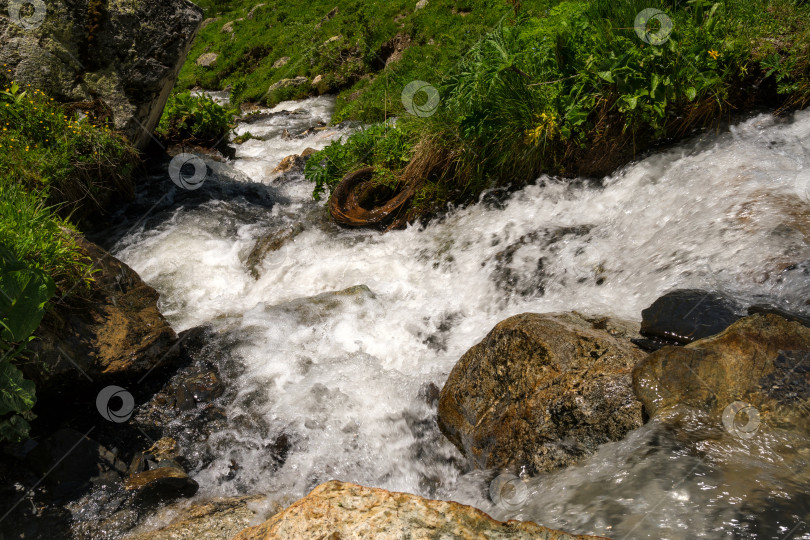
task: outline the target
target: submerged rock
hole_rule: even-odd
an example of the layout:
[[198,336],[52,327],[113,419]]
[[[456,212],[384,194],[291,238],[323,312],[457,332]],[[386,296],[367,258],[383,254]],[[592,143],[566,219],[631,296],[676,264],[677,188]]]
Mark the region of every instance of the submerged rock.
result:
[[501,468],[516,465],[525,466],[533,472],[548,471],[569,465],[594,452],[599,444],[622,439],[627,432],[642,425],[642,408],[632,391],[631,370],[645,354],[626,340],[627,325],[609,324],[603,319],[591,322],[578,314],[534,314],[528,313],[510,318],[498,324],[483,340],[468,351],[453,368],[440,395],[438,423],[442,431],[477,468]]
[[750,316],[740,320],[718,335],[697,341],[684,347],[665,347],[652,354],[636,366],[633,375],[635,392],[644,405],[647,414],[654,416],[677,405],[683,405],[718,415],[722,414],[734,416],[742,409],[734,403],[743,403],[757,409],[757,414],[766,417],[773,414],[775,423],[799,423],[807,427],[806,411],[810,405],[810,329],[796,321],[790,321],[773,314]]
[[124,485],[126,490],[135,492],[135,500],[139,505],[150,506],[165,501],[183,497],[191,497],[196,493],[199,487],[196,481],[192,479],[180,468],[172,464],[165,466],[160,466],[156,468],[138,473],[128,478]]
[[0,17],[0,64],[12,79],[39,89],[62,102],[90,102],[98,98],[112,114],[114,125],[141,149],[147,146],[202,20],[202,9],[185,0],[106,2],[78,2],[74,0],[50,0],[33,4],[36,11],[41,9],[41,24],[29,29],[7,17]]
[[744,308],[727,296],[714,292],[692,289],[684,289],[671,291],[658,299],[649,307],[642,311],[641,334],[662,344],[685,344],[720,333],[740,318]]
[[125,536],[123,540],[215,540],[230,539],[256,519],[257,513],[250,508],[251,503],[258,504],[264,500],[263,496],[254,495],[206,500],[189,506],[185,503],[170,506],[158,513],[159,518],[164,514],[174,515],[169,524],[153,531],[137,531]]
[[280,538],[294,538],[298,540],[365,538],[504,538],[543,540],[567,540],[596,537],[576,536],[546,528],[531,522],[512,521],[500,522],[472,507],[453,502],[424,499],[414,495],[387,491],[332,480],[317,487],[308,495],[261,525],[243,530],[232,540],[266,540]]

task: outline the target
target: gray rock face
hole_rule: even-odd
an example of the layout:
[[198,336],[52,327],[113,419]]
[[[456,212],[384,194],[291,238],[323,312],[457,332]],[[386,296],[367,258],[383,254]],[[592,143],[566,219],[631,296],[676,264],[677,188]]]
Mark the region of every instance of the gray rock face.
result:
[[180,69],[202,20],[202,10],[187,0],[50,0],[46,2],[41,22],[28,24],[38,20],[38,16],[23,19],[8,17],[10,0],[0,0],[0,65],[6,64],[6,74],[24,85],[28,84],[44,91],[59,101],[81,103],[101,100],[113,114],[115,128],[125,133],[138,148],[144,148],[159,120]]

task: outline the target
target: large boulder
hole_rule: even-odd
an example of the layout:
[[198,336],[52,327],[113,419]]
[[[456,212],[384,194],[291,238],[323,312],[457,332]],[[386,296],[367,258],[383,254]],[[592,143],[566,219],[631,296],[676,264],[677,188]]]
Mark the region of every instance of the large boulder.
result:
[[4,73],[18,82],[40,89],[60,101],[76,103],[92,103],[111,114],[116,128],[124,133],[139,149],[146,146],[158,121],[202,19],[202,10],[187,0],[133,0],[113,2],[98,0],[50,0],[46,2],[28,2],[22,13],[26,17],[33,4],[38,11],[27,18],[12,17],[9,12],[10,0],[0,0],[0,65],[4,65]]
[[512,317],[498,324],[483,340],[468,351],[454,367],[440,395],[438,415],[439,428],[477,468],[525,467],[531,472],[547,471],[569,465],[594,452],[600,444],[622,439],[627,432],[642,425],[642,406],[632,393],[631,370],[645,355],[628,340],[635,335],[633,327],[606,319],[588,320],[578,314],[527,314]]
[[35,333],[36,339],[29,346],[33,360],[21,366],[26,375],[37,384],[37,395],[41,398],[60,401],[91,388],[99,389],[109,384],[123,384],[137,380],[158,367],[168,367],[180,357],[176,347],[177,336],[157,308],[158,293],[141,279],[135,271],[96,245],[78,237],[80,246],[95,267],[91,289],[58,301]]
[[440,538],[500,538],[544,540],[567,540],[596,537],[576,536],[542,527],[532,522],[511,521],[499,522],[477,509],[454,502],[430,500],[409,494],[392,492],[331,480],[317,487],[308,495],[260,525],[242,531],[232,540],[307,539],[372,538],[412,538],[417,539]]
[[635,368],[633,375],[635,392],[651,417],[680,405],[719,415],[734,416],[744,408],[755,407],[757,416],[779,415],[779,423],[792,420],[806,423],[806,409],[810,403],[810,329],[797,321],[791,321],[774,314],[757,314],[740,320],[718,335],[694,342],[684,347],[665,347],[650,355]]

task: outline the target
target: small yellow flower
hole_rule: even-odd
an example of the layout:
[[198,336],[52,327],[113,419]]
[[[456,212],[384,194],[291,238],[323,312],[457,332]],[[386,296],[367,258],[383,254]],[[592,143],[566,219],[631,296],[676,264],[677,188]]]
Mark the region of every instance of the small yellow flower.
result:
[[713,50],[709,50],[708,53],[712,58],[712,59],[717,60],[718,56],[719,58],[719,53],[716,51],[712,49]]

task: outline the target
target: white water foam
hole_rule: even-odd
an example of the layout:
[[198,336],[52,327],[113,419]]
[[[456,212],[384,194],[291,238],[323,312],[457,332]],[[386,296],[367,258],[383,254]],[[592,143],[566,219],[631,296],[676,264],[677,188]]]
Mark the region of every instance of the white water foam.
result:
[[[203,495],[260,492],[297,499],[318,483],[334,478],[378,487],[471,502],[502,518],[518,516],[578,532],[644,538],[712,538],[731,525],[716,522],[736,504],[717,495],[718,486],[686,481],[682,504],[653,504],[693,463],[676,450],[645,458],[643,439],[650,436],[650,425],[587,462],[540,481],[533,504],[512,515],[486,506],[486,479],[479,473],[460,475],[461,457],[435,428],[435,411],[420,394],[429,382],[441,387],[457,359],[502,319],[521,312],[579,311],[639,320],[641,310],[669,289],[695,287],[731,291],[744,298],[769,293],[793,309],[810,297],[806,277],[795,278],[790,266],[810,259],[809,203],[796,191],[797,175],[810,167],[810,111],[782,123],[765,114],[741,123],[722,135],[705,135],[683,145],[653,155],[600,182],[543,179],[499,202],[483,203],[458,210],[428,226],[387,233],[340,230],[327,222],[324,204],[310,201],[311,185],[298,178],[281,186],[291,199],[258,218],[239,201],[219,201],[177,210],[155,230],[137,231],[121,241],[114,252],[162,293],[161,307],[177,331],[208,323],[237,341],[229,353],[245,366],[237,398],[227,406],[231,429],[216,433],[207,443],[218,459],[195,475]],[[295,118],[295,128],[326,118],[330,110],[321,100],[296,104],[304,113],[272,117],[263,128],[273,137],[241,145],[235,165],[258,182],[277,183],[268,173],[292,147],[279,139],[284,119]],[[304,229],[292,241],[263,260],[260,279],[252,278],[245,262],[257,239],[282,227]],[[268,450],[283,432],[293,446],[282,466],[269,462]],[[643,476],[630,492],[616,490],[621,502],[611,503],[609,485],[632,473]],[[327,138],[295,142],[318,149],[346,132],[334,129]],[[555,496],[537,493],[555,484],[565,486]],[[319,295],[365,284],[340,296]]]

